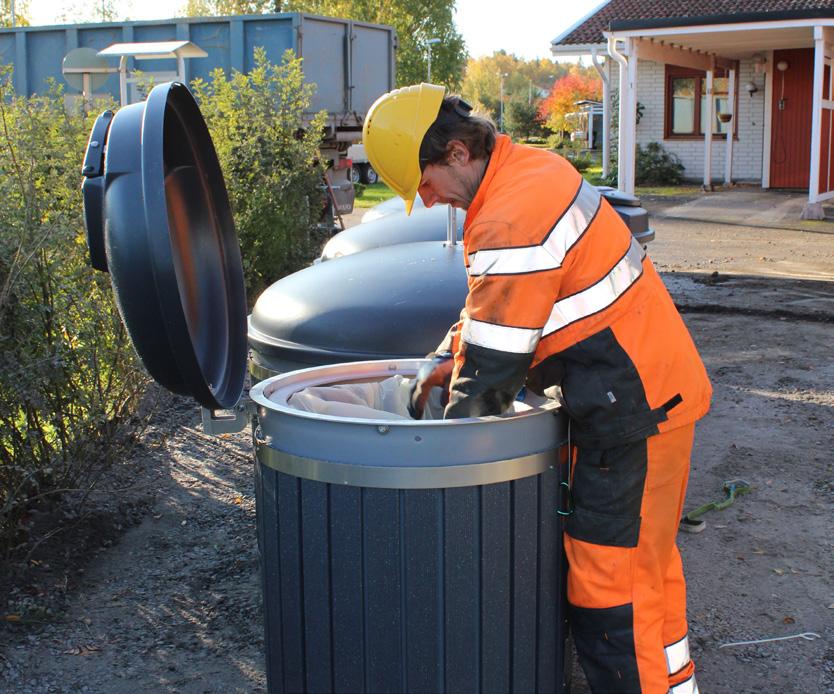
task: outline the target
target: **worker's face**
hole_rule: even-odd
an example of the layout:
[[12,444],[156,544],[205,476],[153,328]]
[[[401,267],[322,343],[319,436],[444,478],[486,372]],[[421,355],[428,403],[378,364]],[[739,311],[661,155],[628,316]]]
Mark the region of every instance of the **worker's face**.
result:
[[467,148],[461,141],[452,140],[450,146],[446,163],[428,164],[423,171],[418,192],[427,208],[437,204],[448,204],[459,209],[468,209],[478,189],[486,166],[486,162],[472,159]]

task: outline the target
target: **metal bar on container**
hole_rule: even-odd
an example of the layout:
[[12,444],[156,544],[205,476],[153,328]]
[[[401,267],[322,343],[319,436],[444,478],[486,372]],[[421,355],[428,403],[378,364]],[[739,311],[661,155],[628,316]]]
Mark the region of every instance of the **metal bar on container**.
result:
[[447,228],[447,235],[446,244],[449,246],[454,246],[456,242],[457,238],[456,207],[455,209],[452,205],[448,205]]
[[[190,62],[186,63],[180,56],[178,59],[178,67],[179,79],[186,85],[190,84],[191,74]],[[190,41],[190,23],[185,21],[178,21],[176,24],[176,38],[179,40],[183,40]]]
[[65,32],[65,38],[66,50],[67,52],[78,47],[78,31],[77,27],[68,27]]
[[229,19],[230,39],[230,68],[232,71],[236,70],[241,72],[245,72],[244,39],[244,25],[243,20],[239,19]]
[[15,68],[13,74],[15,89],[17,93],[28,96],[30,93],[28,81],[28,76],[27,53],[26,49],[27,41],[27,32],[18,30],[15,34]]
[[345,64],[344,86],[343,105],[346,113],[352,112],[352,93],[353,85],[352,56],[353,34],[353,26],[350,21],[345,24],[344,44]]

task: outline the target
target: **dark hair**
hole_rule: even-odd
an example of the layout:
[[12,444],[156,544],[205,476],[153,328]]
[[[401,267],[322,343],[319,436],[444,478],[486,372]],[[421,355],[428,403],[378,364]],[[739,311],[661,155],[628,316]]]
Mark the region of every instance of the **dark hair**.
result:
[[496,137],[496,127],[490,119],[479,115],[473,115],[471,106],[458,96],[451,95],[444,97],[437,117],[424,136],[419,153],[420,167],[422,171],[428,164],[446,163],[448,152],[448,143],[452,140],[459,140],[465,144],[474,160],[487,159],[494,149]]

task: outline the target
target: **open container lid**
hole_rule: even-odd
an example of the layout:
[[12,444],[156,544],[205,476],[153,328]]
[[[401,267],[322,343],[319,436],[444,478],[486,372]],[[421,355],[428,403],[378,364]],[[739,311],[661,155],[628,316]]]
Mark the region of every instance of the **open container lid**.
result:
[[154,87],[146,101],[102,114],[93,127],[82,170],[85,223],[93,268],[109,272],[120,312],[141,361],[155,381],[174,392],[190,396],[209,409],[231,408],[241,396],[246,370],[246,303],[241,257],[223,177],[210,135],[193,96],[183,84],[172,82]]

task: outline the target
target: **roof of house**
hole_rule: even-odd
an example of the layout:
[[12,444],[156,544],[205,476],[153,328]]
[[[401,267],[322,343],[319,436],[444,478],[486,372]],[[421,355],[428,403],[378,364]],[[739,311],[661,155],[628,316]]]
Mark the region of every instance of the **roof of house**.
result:
[[600,44],[604,41],[602,32],[610,30],[621,30],[653,27],[777,20],[811,17],[834,17],[834,0],[609,0],[584,19],[553,40],[552,45]]

